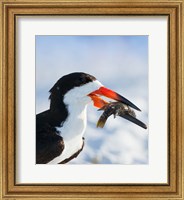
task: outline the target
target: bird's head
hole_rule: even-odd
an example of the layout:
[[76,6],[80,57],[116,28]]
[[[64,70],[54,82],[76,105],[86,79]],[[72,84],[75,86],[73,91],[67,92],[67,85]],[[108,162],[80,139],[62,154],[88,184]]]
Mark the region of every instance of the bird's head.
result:
[[75,104],[82,104],[86,105],[92,101],[94,106],[100,108],[106,104],[107,102],[100,97],[104,96],[114,100],[121,102],[137,110],[141,110],[131,102],[124,97],[114,91],[109,89],[105,87],[93,76],[85,73],[80,72],[76,72],[64,76],[57,81],[55,85],[51,88],[50,93],[51,93],[50,98],[52,102],[52,100],[57,101],[63,101],[66,105]]

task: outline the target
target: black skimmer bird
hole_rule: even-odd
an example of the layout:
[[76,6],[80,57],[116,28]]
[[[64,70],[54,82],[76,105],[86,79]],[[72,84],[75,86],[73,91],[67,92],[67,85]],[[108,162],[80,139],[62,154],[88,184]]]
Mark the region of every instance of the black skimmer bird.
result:
[[141,110],[128,100],[122,96],[115,92],[105,87],[94,77],[90,75],[85,73],[78,72],[69,74],[60,78],[50,90],[50,108],[42,113],[37,114],[36,119],[36,164],[63,164],[78,156],[78,154],[82,151],[84,144],[84,138],[83,136],[86,128],[87,120],[86,115],[87,105],[92,101],[95,107],[100,108],[106,104],[107,102],[100,98],[100,96],[104,96],[113,99],[131,107],[137,110]]

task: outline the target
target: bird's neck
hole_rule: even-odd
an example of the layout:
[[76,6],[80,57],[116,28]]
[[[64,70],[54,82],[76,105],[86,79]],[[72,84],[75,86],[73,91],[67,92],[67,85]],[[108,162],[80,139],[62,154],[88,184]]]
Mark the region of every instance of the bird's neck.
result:
[[50,120],[49,118],[51,125],[56,126],[60,126],[62,122],[66,120],[68,116],[68,112],[67,107],[63,101],[63,96],[59,95],[51,94],[50,97],[51,102],[50,103]]
[[64,140],[67,140],[73,138],[80,138],[82,139],[84,133],[86,128],[87,120],[86,113],[87,109],[87,105],[78,103],[75,104],[67,105],[68,115],[66,119],[61,126],[57,128]]

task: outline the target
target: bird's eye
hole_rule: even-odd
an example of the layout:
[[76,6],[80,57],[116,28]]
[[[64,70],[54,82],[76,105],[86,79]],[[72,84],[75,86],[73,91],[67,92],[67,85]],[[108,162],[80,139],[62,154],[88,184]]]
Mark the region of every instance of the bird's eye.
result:
[[85,78],[84,77],[80,77],[79,80],[80,83],[84,83],[85,82]]

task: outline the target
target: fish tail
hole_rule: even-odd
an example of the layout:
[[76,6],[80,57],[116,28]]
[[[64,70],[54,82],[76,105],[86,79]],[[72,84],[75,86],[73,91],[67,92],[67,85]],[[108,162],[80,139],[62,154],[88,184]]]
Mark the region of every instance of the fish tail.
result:
[[108,119],[104,117],[100,117],[100,118],[97,123],[97,129],[98,127],[103,128],[107,120]]

